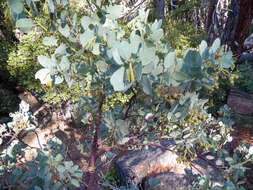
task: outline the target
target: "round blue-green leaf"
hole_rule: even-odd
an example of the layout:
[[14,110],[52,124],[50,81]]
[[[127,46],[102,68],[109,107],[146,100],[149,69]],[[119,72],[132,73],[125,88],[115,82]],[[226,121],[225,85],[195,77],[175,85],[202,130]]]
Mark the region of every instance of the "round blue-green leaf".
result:
[[115,48],[112,50],[112,54],[113,58],[117,64],[122,65],[123,63],[120,57],[120,55],[118,49],[119,48]]
[[52,80],[53,84],[61,84],[64,80],[61,74],[55,74],[57,75],[53,75]]
[[93,24],[93,20],[89,17],[87,16],[83,16],[81,19],[81,24],[82,26],[86,31],[89,27],[89,25]]
[[161,29],[158,30],[153,32],[152,32],[151,36],[150,36],[152,40],[156,42],[163,38],[164,34],[163,30]]
[[83,47],[87,47],[89,41],[94,37],[94,33],[90,30],[85,31],[83,34],[80,35],[80,41]]
[[58,27],[58,31],[65,37],[66,37],[66,38],[70,36],[70,27],[68,25],[67,23],[63,28],[61,25]]
[[159,20],[155,20],[155,21],[151,26],[151,30],[153,33],[157,31],[157,30],[161,28],[162,24],[162,20],[161,19]]
[[200,54],[202,58],[205,58],[207,56],[208,50],[208,46],[206,41],[202,40],[199,49],[200,47]]
[[71,161],[65,161],[64,164],[66,168],[71,168],[73,166],[73,162]]
[[66,54],[67,52],[66,53],[67,46],[66,45],[62,43],[61,45],[60,43],[60,46],[56,48],[55,52],[53,53],[57,56],[61,56]]
[[120,44],[119,51],[120,56],[124,59],[129,59],[131,56],[131,48],[130,44],[126,41],[122,41]]
[[224,185],[223,190],[237,190],[236,186],[230,181],[226,181]]
[[63,156],[61,154],[57,154],[55,158],[56,161],[59,162],[63,160]]
[[95,43],[94,47],[93,45],[92,53],[95,55],[99,55],[100,53],[100,48],[99,43]]
[[124,67],[120,67],[117,71],[114,72],[110,79],[110,82],[113,87],[115,91],[121,91],[125,90],[124,77],[125,72],[125,68]]
[[60,69],[62,72],[67,72],[65,71],[69,70],[70,66],[70,63],[67,57],[68,56],[63,56],[59,65]]
[[144,93],[150,95],[152,94],[152,88],[151,83],[149,79],[146,75],[143,75],[141,82],[142,88]]
[[109,31],[107,37],[107,43],[109,47],[113,47],[116,42],[116,33],[112,31]]
[[51,68],[52,67],[52,63],[51,59],[45,56],[40,56],[42,55],[38,56],[38,58],[37,58],[39,63],[44,67],[47,68]]
[[50,71],[49,69],[45,68],[43,68],[36,72],[35,77],[35,79],[39,79],[41,82],[41,84],[46,84],[51,80]]
[[76,171],[75,171],[73,175],[78,178],[81,178],[83,175],[82,171],[78,170]]
[[147,65],[143,66],[142,71],[143,74],[147,74],[151,73],[155,66],[154,63],[150,63]]
[[74,13],[72,21],[72,27],[75,28],[77,21],[77,13]]
[[140,59],[142,63],[142,65],[146,65],[150,63],[151,62],[153,62],[156,58],[155,52],[155,48],[152,47],[150,48],[144,46],[141,50],[139,55],[140,57]]
[[103,73],[107,71],[108,69],[108,63],[107,65],[104,61],[100,60],[96,62],[96,64],[98,71]]
[[156,76],[160,75],[163,71],[163,67],[161,65],[157,65],[153,71],[152,70],[152,75],[155,76]]
[[136,35],[136,31],[133,31],[130,36],[130,41],[131,51],[133,54],[137,54],[137,53],[139,49],[141,44],[141,40],[140,36]]
[[54,5],[53,0],[48,0],[48,6],[50,13],[54,13],[55,6]]
[[43,40],[43,44],[47,46],[57,46],[57,39],[53,36],[49,36],[51,37],[45,37]]
[[27,33],[31,31],[34,25],[32,19],[23,18],[18,20],[17,19],[16,26],[17,27],[21,29],[19,30],[21,30],[25,33]]
[[184,63],[188,65],[190,67],[201,67],[202,65],[202,59],[198,51],[192,50],[188,50],[184,58]]
[[173,72],[177,63],[176,60],[176,54],[175,52],[171,52],[167,54],[164,60],[164,64],[165,68],[166,68],[171,72]]
[[210,54],[215,54],[220,47],[221,43],[220,39],[218,37],[213,43],[209,51]]
[[79,180],[77,180],[73,178],[71,180],[71,184],[75,186],[76,187],[80,187],[80,185],[78,181]]
[[172,78],[176,80],[177,81],[183,82],[184,81],[188,79],[189,79],[188,75],[182,72],[178,72],[176,71],[172,73]]
[[141,80],[142,74],[142,67],[141,63],[137,63],[137,65],[135,69],[136,73],[136,80],[139,82]]
[[12,10],[14,12],[17,14],[19,14],[23,11],[24,5],[24,4],[23,0],[7,0],[7,2],[9,6]]
[[222,64],[221,64],[224,69],[226,69],[230,68],[233,64],[232,56],[232,52],[230,50],[226,55],[222,57]]
[[57,171],[60,173],[64,173],[65,169],[66,168],[62,165],[60,165],[57,167]]
[[123,13],[123,7],[120,5],[111,5],[107,7],[106,12],[109,13],[105,16],[108,18],[112,20],[113,20],[117,19],[121,17]]
[[35,186],[34,189],[35,190],[42,190],[39,186]]
[[117,139],[117,140],[121,140],[122,139],[129,134],[129,125],[126,121],[119,119],[117,120],[116,121],[116,125],[115,123],[116,127],[116,131],[115,136]]

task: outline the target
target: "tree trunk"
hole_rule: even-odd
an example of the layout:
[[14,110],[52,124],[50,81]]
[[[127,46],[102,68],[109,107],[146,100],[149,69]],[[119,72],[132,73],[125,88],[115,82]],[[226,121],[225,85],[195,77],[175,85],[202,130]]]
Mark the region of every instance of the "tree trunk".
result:
[[163,19],[163,21],[165,17],[164,12],[165,4],[164,0],[155,0],[154,3],[156,4],[154,4],[157,16],[158,19]]
[[237,55],[241,55],[242,51],[243,44],[245,40],[248,36],[249,29],[251,24],[251,20],[253,19],[253,4],[252,0],[238,0],[238,5],[239,3],[240,10],[238,18],[238,24],[235,30],[235,34],[234,39],[239,45],[238,48],[234,42],[232,46],[231,47],[232,51]]
[[211,0],[209,7],[209,13],[207,24],[206,23],[209,38],[207,43],[212,44],[215,39],[219,37],[223,45],[225,44],[229,46],[233,52],[233,54],[239,58],[242,52],[243,42],[247,37],[252,18],[253,18],[253,5],[252,0]]

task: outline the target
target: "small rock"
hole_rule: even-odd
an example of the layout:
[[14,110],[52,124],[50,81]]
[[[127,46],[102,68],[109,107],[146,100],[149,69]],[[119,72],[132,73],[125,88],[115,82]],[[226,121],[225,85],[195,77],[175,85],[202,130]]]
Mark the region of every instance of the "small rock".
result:
[[30,106],[31,110],[33,113],[40,108],[41,105],[40,104],[36,97],[31,94],[32,93],[28,91],[24,91],[24,92],[19,94],[18,96],[20,99],[25,101]]
[[[157,187],[154,189],[159,190],[192,190],[192,183],[194,179],[193,177],[182,174],[178,174],[170,172],[166,172],[168,173],[162,173],[152,178],[152,182],[153,180],[155,184],[157,182],[159,183]],[[150,184],[147,180],[144,185],[144,189],[147,190],[153,190],[152,184]]]
[[227,104],[234,112],[245,115],[249,115],[249,114],[253,113],[253,94],[249,94],[238,90],[236,89],[232,89],[228,95]]
[[253,33],[247,37],[244,42],[243,47],[245,49],[249,49],[253,48]]
[[[184,181],[187,177],[186,170],[190,170],[192,174],[200,174],[201,176],[206,175],[210,176],[210,180],[212,181],[214,186],[216,185],[221,186],[223,183],[223,179],[221,174],[216,167],[214,167],[217,162],[216,156],[211,157],[210,154],[206,154],[204,159],[198,157],[193,163],[193,167],[186,166],[185,164],[179,163],[177,161],[178,156],[171,151],[158,148],[153,149],[140,151],[140,150],[133,151],[126,154],[117,159],[114,165],[123,185],[128,186],[133,185],[140,188],[140,184],[142,184],[144,179],[150,176],[156,176],[161,173],[165,173],[169,172],[174,174],[169,174],[167,175],[178,177]],[[188,180],[189,183],[181,184],[188,186],[191,182]],[[172,179],[168,179],[169,184]],[[173,147],[172,143],[169,148]]]

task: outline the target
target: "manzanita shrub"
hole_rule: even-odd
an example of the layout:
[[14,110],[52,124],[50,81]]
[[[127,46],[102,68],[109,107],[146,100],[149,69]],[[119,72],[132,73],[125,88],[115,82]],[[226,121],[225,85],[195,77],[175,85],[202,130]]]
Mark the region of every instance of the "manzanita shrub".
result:
[[[100,0],[88,2],[93,14],[79,17],[69,9],[67,0],[48,0],[43,3],[36,0],[6,0],[15,18],[17,27],[25,32],[31,31],[37,25],[35,17],[42,11],[46,9],[51,19],[49,28],[43,41],[44,45],[57,48],[51,56],[38,55],[38,61],[43,68],[35,73],[35,78],[40,80],[42,85],[50,86],[60,84],[66,81],[69,87],[78,84],[80,88],[87,88],[87,94],[80,97],[80,102],[74,105],[74,109],[79,111],[82,123],[90,130],[87,134],[86,150],[90,156],[84,177],[87,189],[95,189],[97,184],[96,177],[96,165],[100,160],[101,156],[107,152],[116,149],[135,149],[150,146],[161,147],[160,140],[173,139],[176,144],[174,152],[180,156],[178,161],[189,163],[205,150],[217,152],[227,140],[228,129],[233,123],[229,117],[229,112],[226,106],[222,108],[223,117],[217,120],[207,113],[206,101],[205,97],[218,85],[215,76],[220,73],[225,73],[234,66],[231,51],[225,51],[227,48],[221,46],[220,40],[216,39],[210,48],[206,42],[202,40],[198,50],[192,49],[186,51],[183,58],[178,58],[175,53],[163,39],[164,33],[161,20],[156,20],[152,23],[147,23],[149,11],[139,10],[135,17],[129,22],[123,21],[122,6],[118,4],[104,4]],[[85,54],[87,59],[72,63],[70,57],[79,57]],[[119,96],[126,100],[110,105],[112,98]],[[124,23],[131,32],[127,34],[119,23]],[[235,188],[239,188],[236,184],[238,177],[228,185],[233,184]],[[200,189],[208,189],[209,184],[204,187],[199,183]]]

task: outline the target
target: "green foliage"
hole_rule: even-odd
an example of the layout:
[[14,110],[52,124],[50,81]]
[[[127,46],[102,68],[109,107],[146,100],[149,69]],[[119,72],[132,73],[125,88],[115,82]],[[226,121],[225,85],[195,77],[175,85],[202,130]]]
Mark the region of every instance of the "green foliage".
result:
[[[193,12],[196,8],[200,7],[200,6],[202,2],[201,0],[193,0],[189,1],[179,0],[174,3],[178,6],[172,10],[168,16],[168,17],[172,19],[181,19],[179,18],[191,19]],[[188,17],[186,16],[187,14],[188,16]]]
[[253,93],[253,82],[252,77],[253,67],[249,64],[244,64],[239,66],[238,65],[238,69],[235,73],[237,76],[236,81],[234,81],[234,83],[235,87],[248,93]]
[[[115,186],[120,186],[120,180],[116,172],[116,169],[115,168],[111,168],[105,175],[104,178],[105,176],[105,180],[108,180],[105,182],[111,184]],[[104,181],[103,183],[105,183]]]
[[206,35],[204,31],[200,28],[196,28],[196,27],[193,23],[184,22],[180,20],[172,20],[168,19],[167,21],[166,19],[165,25],[164,27],[166,32],[165,39],[165,40],[169,42],[172,48],[176,50],[176,51],[179,56],[183,56],[183,52],[187,49],[192,48],[197,48],[201,41],[205,39]]
[[34,75],[37,70],[41,68],[41,67],[37,62],[37,57],[41,54],[49,54],[51,50],[52,49],[48,47],[43,45],[42,42],[41,37],[42,39],[42,34],[37,32],[32,32],[32,33],[24,36],[21,40],[16,49],[15,49],[9,54],[8,65],[8,69],[10,73],[11,76],[16,80],[18,85],[23,86],[29,90],[34,90],[37,92],[42,92],[43,90],[42,86],[39,82],[39,81],[34,78]]
[[[45,85],[41,85],[39,81],[34,77],[37,70],[38,70],[42,67],[38,62],[38,56],[42,54],[44,55],[48,55],[56,48],[49,46],[45,46],[44,43],[48,44],[49,42],[43,41],[43,34],[40,32],[33,32],[24,36],[21,40],[17,47],[12,50],[9,55],[8,64],[8,69],[13,80],[17,80],[17,84],[35,92],[41,94],[42,101],[51,103],[56,104],[62,101],[67,101],[65,100],[72,99],[73,101],[77,101],[80,94],[84,93],[85,90],[79,89],[78,85],[74,85],[71,89],[66,84],[62,84],[56,87],[46,87]],[[48,39],[48,37],[45,38]]]
[[28,132],[35,129],[35,127],[32,123],[34,117],[29,111],[29,105],[22,101],[19,106],[19,110],[15,113],[11,113],[12,121],[5,124],[0,125],[0,145],[6,147],[1,151],[0,162],[1,163],[0,170],[0,175],[6,176],[4,182],[0,180],[0,188],[4,183],[11,188],[22,187],[23,190],[30,189],[60,189],[63,187],[80,187],[80,181],[82,178],[83,173],[78,166],[71,161],[67,161],[65,158],[66,156],[63,150],[63,145],[61,141],[56,138],[51,140],[44,149],[37,149],[37,156],[31,161],[25,163],[25,165],[16,165],[17,159],[21,159],[24,155],[23,148],[27,147],[19,141],[13,141],[10,145],[6,141],[8,136],[16,136],[22,131]]
[[13,47],[13,43],[15,46],[14,39],[14,35],[12,31],[14,29],[13,24],[9,16],[9,14],[8,7],[6,2],[2,1],[1,3],[0,1],[0,20],[1,18],[0,27],[0,44],[1,42],[0,51],[0,73],[1,79],[6,81],[9,78],[9,74],[6,67],[7,67],[7,64],[6,63],[8,58],[8,54]]
[[25,166],[23,165],[19,165],[15,166],[16,158],[19,153],[22,157],[22,149],[25,146],[19,142],[8,147],[4,153],[1,157],[0,160],[4,165],[2,165],[0,170],[1,174],[5,176],[5,185],[14,188],[21,188],[25,190],[32,189],[36,190],[39,189],[51,189],[58,190],[64,188],[69,188],[80,187],[80,182],[82,178],[83,173],[77,165],[73,164],[73,162],[64,160],[64,154],[59,150],[62,150],[62,142],[58,139],[53,139],[52,141],[48,142],[47,147],[43,150],[37,150],[37,156],[32,161],[26,162]]

